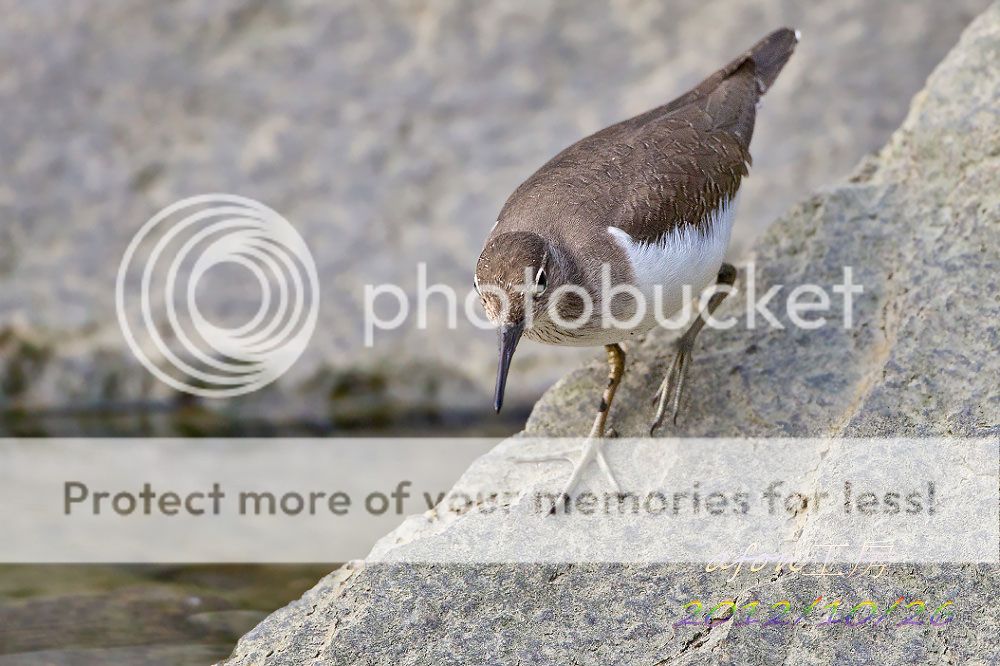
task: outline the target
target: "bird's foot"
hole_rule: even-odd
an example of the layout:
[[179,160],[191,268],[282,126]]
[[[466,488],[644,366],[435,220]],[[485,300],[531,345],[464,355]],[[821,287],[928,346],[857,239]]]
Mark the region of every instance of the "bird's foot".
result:
[[553,462],[567,462],[574,465],[569,478],[557,498],[549,513],[553,514],[557,512],[560,505],[565,506],[571,498],[573,492],[579,484],[585,471],[595,461],[604,474],[610,486],[615,493],[620,493],[620,487],[611,470],[604,455],[603,448],[605,438],[594,436],[586,438],[582,448],[569,449],[538,456],[514,457],[514,461],[520,463]]
[[676,343],[676,351],[671,366],[653,399],[653,403],[657,405],[655,416],[650,428],[650,436],[653,436],[664,420],[669,406],[673,424],[676,425],[679,412],[682,393],[691,359],[691,351],[693,344],[684,336]]

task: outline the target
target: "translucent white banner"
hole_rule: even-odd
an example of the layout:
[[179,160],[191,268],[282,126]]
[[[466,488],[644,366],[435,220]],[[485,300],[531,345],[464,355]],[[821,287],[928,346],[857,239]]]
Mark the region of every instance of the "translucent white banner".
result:
[[486,439],[46,439],[0,440],[0,562],[336,562],[354,559],[456,563],[493,562],[700,562],[715,568],[766,562],[791,568],[832,563],[1000,562],[1000,445],[996,439],[619,439],[607,440],[603,451],[621,492],[616,492],[597,464],[589,467],[569,500],[558,497],[572,467],[566,462],[519,462],[514,459],[583,450],[584,440],[512,438],[501,443]]

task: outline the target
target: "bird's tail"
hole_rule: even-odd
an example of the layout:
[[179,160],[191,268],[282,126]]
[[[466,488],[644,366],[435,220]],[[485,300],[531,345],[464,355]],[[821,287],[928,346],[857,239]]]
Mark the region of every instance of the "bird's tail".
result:
[[739,72],[752,71],[757,83],[755,103],[773,83],[793,52],[799,40],[799,32],[788,28],[781,28],[771,33],[762,39],[750,49],[705,79],[700,84],[671,102],[648,113],[662,115],[704,98],[715,91],[728,79]]
[[742,60],[750,59],[753,63],[761,94],[771,87],[780,72],[791,56],[799,40],[800,32],[787,28],[781,28],[771,33],[762,39],[752,47],[739,59],[733,63],[738,67]]

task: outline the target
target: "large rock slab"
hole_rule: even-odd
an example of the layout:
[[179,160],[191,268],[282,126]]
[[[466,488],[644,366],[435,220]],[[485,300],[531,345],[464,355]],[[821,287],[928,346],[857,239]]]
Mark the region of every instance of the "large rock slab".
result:
[[[683,435],[738,436],[1000,435],[1000,300],[1000,188],[1000,4],[995,4],[972,24],[914,101],[908,117],[878,156],[863,163],[848,181],[818,193],[786,214],[756,245],[753,254],[762,290],[776,284],[837,283],[846,264],[866,290],[856,301],[854,328],[705,331],[697,348],[686,408],[676,432]],[[639,664],[696,663],[994,663],[1000,656],[995,565],[894,565],[879,577],[811,577],[765,571],[730,581],[702,565],[446,565],[384,564],[393,553],[444,534],[461,538],[465,517],[440,512],[412,518],[377,545],[372,555],[383,563],[352,563],[324,579],[301,600],[277,612],[242,639],[228,664],[421,664],[514,663]],[[959,611],[951,625],[897,630],[819,629],[741,631],[731,623],[709,627],[675,627],[679,609],[689,599],[749,598],[765,599],[870,598],[953,599]],[[532,415],[527,434],[577,435],[585,432],[605,370],[596,363],[570,375],[547,393]],[[669,336],[656,334],[630,350],[632,365],[611,414],[614,425],[622,435],[642,435],[650,417],[649,399],[669,357]],[[519,446],[515,437],[475,464],[457,486],[464,489],[550,485],[565,469],[513,464],[507,456]],[[737,295],[719,312],[741,312],[746,297]]]
[[[393,282],[415,292],[417,261],[428,262],[430,279],[470,290],[473,258],[508,193],[534,169],[566,144],[613,121],[663,103],[777,24],[796,25],[807,37],[768,99],[755,138],[756,165],[742,200],[736,243],[742,247],[780,211],[819,185],[845,173],[862,155],[882,144],[904,115],[907,102],[986,0],[839,0],[796,5],[776,0],[597,3],[520,1],[477,6],[458,3],[196,2],[87,2],[32,2],[10,9],[0,29],[0,59],[3,63],[0,187],[0,405],[23,412],[85,405],[128,405],[171,398],[170,391],[139,366],[125,347],[114,316],[114,274],[130,238],[155,211],[179,199],[203,192],[230,192],[259,199],[287,217],[302,234],[318,263],[322,293],[319,327],[306,354],[274,391],[212,408],[268,420],[304,419],[334,426],[390,421],[405,410],[486,412],[495,360],[493,334],[467,325],[449,332],[435,314],[427,332],[408,326],[365,349],[360,321],[365,283]],[[516,361],[508,404],[531,403],[578,354],[525,344]],[[245,296],[238,284],[206,294],[201,307],[210,314]]]

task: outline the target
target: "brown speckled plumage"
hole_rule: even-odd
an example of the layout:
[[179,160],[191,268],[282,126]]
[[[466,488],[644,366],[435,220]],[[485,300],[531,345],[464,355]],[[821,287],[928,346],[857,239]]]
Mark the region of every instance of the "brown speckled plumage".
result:
[[[602,304],[601,271],[607,266],[611,284],[679,282],[686,276],[691,283],[704,282],[719,270],[728,236],[733,201],[752,160],[749,151],[759,99],[772,84],[797,44],[797,34],[781,28],[672,102],[599,131],[566,148],[530,176],[506,201],[476,266],[476,279],[487,314],[500,328],[500,359],[495,406],[499,411],[510,358],[522,334],[541,342],[568,345],[605,344],[610,349],[653,323],[649,316],[628,328],[607,328],[600,314],[604,309],[628,315],[635,303],[622,305],[614,297]],[[553,311],[548,309],[551,290],[545,286],[584,288],[594,308],[588,316],[580,299],[560,297],[552,299]],[[690,249],[692,233],[703,239],[711,237],[711,250]],[[487,289],[500,289],[514,307],[500,308],[500,300]],[[651,259],[644,253],[652,246],[665,251]],[[552,320],[575,320],[579,314],[581,322],[571,327]],[[642,272],[632,262],[628,253],[641,257]],[[662,266],[672,267],[672,272],[657,273]],[[675,246],[681,254],[668,253]]]
[[794,48],[796,35],[790,30],[778,30],[693,89],[672,102],[602,130],[566,148],[539,169],[512,194],[501,211],[495,234],[518,230],[533,231],[558,242],[566,233],[592,227],[601,233],[608,225],[618,226],[638,240],[655,240],[680,225],[702,225],[723,199],[733,198],[751,162],[749,150],[759,98],[772,82]]
[[[655,242],[683,224],[702,229],[722,202],[733,198],[751,162],[749,149],[759,97],[768,89],[791,54],[797,41],[794,31],[781,28],[674,101],[604,129],[569,146],[536,171],[508,198],[486,243],[476,271],[481,283],[503,284],[515,278],[521,283],[524,266],[538,265],[538,257],[529,246],[519,251],[508,242],[499,242],[500,236],[514,232],[530,232],[543,238],[561,254],[568,281],[588,287],[588,268],[606,262],[622,262],[621,250],[607,240],[606,227],[617,226],[639,241]],[[628,279],[624,272],[614,276],[618,280]]]

